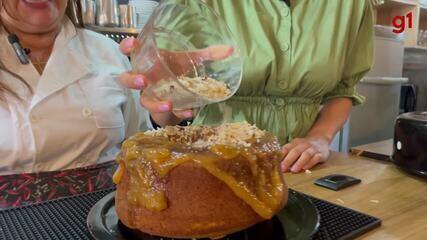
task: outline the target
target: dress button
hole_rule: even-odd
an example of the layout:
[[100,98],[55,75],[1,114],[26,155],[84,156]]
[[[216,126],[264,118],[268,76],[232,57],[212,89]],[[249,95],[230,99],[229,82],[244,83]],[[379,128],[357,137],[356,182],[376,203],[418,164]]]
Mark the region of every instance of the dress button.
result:
[[37,122],[38,120],[37,116],[33,115],[30,116],[30,121],[33,123]]
[[286,87],[286,81],[280,81],[278,84],[278,85],[281,89],[285,89]]
[[83,116],[87,118],[88,117],[92,116],[92,110],[90,108],[86,107],[84,108],[83,108],[82,112]]
[[282,12],[281,14],[283,17],[287,17],[289,14],[290,13],[289,9],[285,8]]
[[275,100],[275,104],[279,106],[284,106],[285,104],[285,100],[280,98],[279,98]]
[[284,52],[288,51],[289,49],[289,44],[285,43],[283,43],[282,45],[281,43],[280,49]]

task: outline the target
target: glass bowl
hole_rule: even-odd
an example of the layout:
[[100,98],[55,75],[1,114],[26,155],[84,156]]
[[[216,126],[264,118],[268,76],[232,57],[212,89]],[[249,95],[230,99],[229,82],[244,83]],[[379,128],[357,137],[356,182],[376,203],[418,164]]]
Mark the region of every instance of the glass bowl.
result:
[[201,1],[187,0],[163,1],[155,10],[137,38],[136,46],[131,54],[132,72],[144,75],[150,84],[141,92],[145,96],[159,100],[172,102],[173,110],[180,110],[198,108],[208,104],[224,101],[232,96],[239,88],[242,77],[243,62],[240,56],[239,49],[227,25],[215,11]]

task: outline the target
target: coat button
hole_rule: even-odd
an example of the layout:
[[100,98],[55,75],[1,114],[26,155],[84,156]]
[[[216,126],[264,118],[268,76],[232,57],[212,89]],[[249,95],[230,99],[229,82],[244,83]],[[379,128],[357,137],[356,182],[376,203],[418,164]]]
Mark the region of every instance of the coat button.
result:
[[38,117],[34,115],[31,115],[30,117],[30,121],[33,123],[37,122],[38,121]]
[[285,8],[281,13],[281,14],[283,17],[287,17],[288,16],[290,12],[288,8]]
[[281,43],[280,49],[284,52],[288,51],[289,49],[289,44],[285,43],[283,43],[282,45]]
[[35,165],[35,168],[36,172],[41,172],[43,169],[43,165],[39,163]]
[[86,107],[84,108],[83,108],[82,112],[83,116],[87,118],[92,116],[92,110],[90,108]]

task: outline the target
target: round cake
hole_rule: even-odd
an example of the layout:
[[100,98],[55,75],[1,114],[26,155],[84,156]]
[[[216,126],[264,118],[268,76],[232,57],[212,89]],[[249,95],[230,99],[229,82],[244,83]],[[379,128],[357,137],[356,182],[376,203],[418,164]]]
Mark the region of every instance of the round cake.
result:
[[122,223],[128,227],[151,235],[174,238],[218,238],[237,231],[245,229],[257,223],[273,217],[286,204],[288,191],[279,168],[283,155],[276,138],[271,134],[247,123],[229,123],[214,127],[205,126],[171,127],[136,134],[123,143],[121,152],[117,158],[119,166],[112,179],[117,185],[115,203],[116,211]]

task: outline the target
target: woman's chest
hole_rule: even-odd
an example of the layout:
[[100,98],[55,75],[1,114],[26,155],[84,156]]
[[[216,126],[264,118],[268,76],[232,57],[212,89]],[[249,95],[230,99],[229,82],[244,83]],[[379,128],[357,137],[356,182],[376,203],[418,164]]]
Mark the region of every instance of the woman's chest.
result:
[[[125,122],[122,109],[127,99],[126,91],[110,76],[96,75],[89,75],[52,93],[36,104],[34,102],[19,100],[9,96],[0,106],[0,131],[2,135],[0,142],[0,155],[4,161],[20,162],[35,159],[38,163],[55,159],[73,159],[82,154],[100,153],[105,149],[120,143],[125,137]],[[33,94],[37,95],[37,91]]]
[[233,3],[235,14],[225,9],[220,9],[236,38],[244,60],[244,80],[242,85],[244,89],[247,85],[256,86],[262,85],[273,91],[292,92],[301,86],[318,88],[319,84],[327,91],[332,89],[341,79],[343,69],[350,45],[352,33],[358,29],[350,23],[354,20],[352,10],[354,4],[349,1],[332,0],[328,1],[318,0],[292,1],[291,9],[282,1],[242,1],[238,3]]

